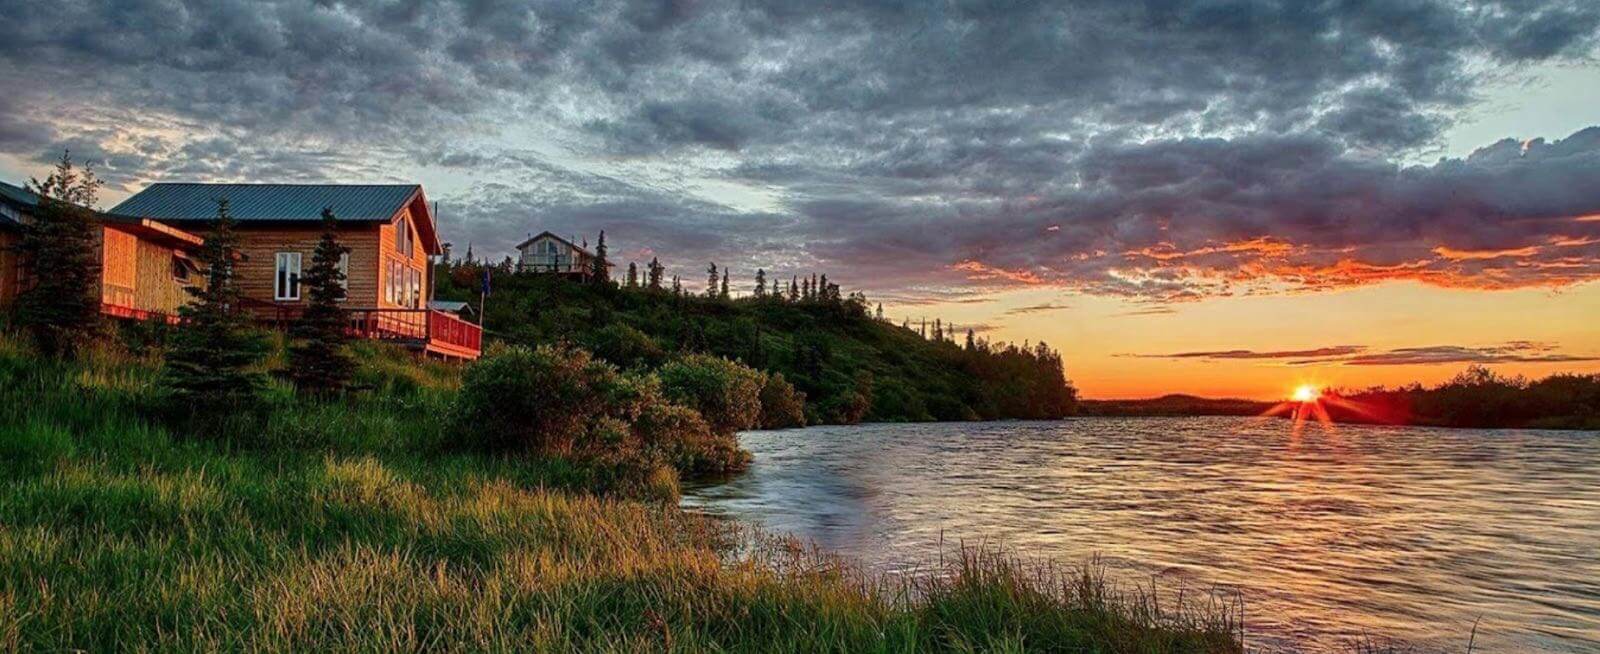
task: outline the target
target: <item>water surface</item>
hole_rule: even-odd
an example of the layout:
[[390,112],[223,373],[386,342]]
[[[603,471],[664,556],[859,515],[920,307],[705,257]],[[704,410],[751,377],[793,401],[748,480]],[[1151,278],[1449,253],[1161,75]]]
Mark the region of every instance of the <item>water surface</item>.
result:
[[985,540],[1010,546],[1024,554],[1078,564],[1098,555],[1112,577],[1172,589],[1238,588],[1246,605],[1247,644],[1253,649],[1343,652],[1345,641],[1363,634],[1390,636],[1429,651],[1462,652],[1477,621],[1476,652],[1600,652],[1600,434],[1585,432],[1458,430],[1345,426],[1292,433],[1286,420],[1241,418],[1082,419],[1059,422],[957,423],[831,427],[744,434],[741,441],[756,455],[751,472],[724,484],[688,489],[684,504],[798,535],[880,570],[892,571],[928,561],[941,542]]

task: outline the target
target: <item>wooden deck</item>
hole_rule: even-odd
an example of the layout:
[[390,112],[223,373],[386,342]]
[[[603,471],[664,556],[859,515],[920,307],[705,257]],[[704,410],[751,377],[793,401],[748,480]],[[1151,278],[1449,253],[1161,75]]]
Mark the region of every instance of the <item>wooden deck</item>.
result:
[[[471,360],[480,358],[482,346],[482,328],[447,312],[430,309],[345,308],[348,317],[347,332],[350,337],[392,342],[428,354],[450,359]],[[253,302],[247,306],[259,322],[281,329],[287,329],[302,311],[302,307]]]

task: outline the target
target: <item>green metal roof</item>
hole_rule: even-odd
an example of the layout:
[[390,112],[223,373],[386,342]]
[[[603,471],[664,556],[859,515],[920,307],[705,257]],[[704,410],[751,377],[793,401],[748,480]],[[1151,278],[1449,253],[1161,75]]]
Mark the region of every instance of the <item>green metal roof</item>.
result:
[[[17,205],[32,206],[38,203],[38,196],[22,187],[0,181],[0,200]],[[10,228],[22,224],[14,216],[11,210],[0,212],[0,227]]]
[[4,182],[0,182],[0,196],[15,202],[24,204],[33,205],[38,203],[38,196],[27,189]]
[[166,221],[198,221],[215,219],[218,199],[227,198],[232,216],[241,223],[264,221],[301,221],[318,220],[324,207],[330,208],[340,221],[388,221],[421,189],[418,185],[248,184],[155,183],[112,208],[109,213]]

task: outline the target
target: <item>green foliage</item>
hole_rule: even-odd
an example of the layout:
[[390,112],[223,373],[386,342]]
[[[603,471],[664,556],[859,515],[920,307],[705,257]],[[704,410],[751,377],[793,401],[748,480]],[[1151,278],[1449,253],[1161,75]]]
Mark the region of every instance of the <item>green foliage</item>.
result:
[[668,355],[649,335],[624,323],[614,322],[589,332],[584,336],[586,344],[594,354],[625,369],[638,368],[654,368],[660,365]]
[[338,222],[331,210],[325,208],[322,213],[324,231],[313,254],[311,266],[300,282],[307,288],[309,303],[290,329],[290,337],[294,340],[289,349],[287,375],[300,392],[317,395],[338,394],[348,385],[355,366],[346,350],[348,316],[339,303],[345,298],[345,274],[340,268],[341,258],[350,250],[339,243],[337,236]]
[[17,249],[19,257],[25,264],[26,286],[15,300],[16,322],[31,334],[45,354],[52,356],[69,356],[99,333],[101,325],[101,228],[93,209],[101,183],[91,169],[77,170],[65,152],[53,172],[42,181],[34,180],[29,187],[40,199],[32,211],[33,219],[24,223]]
[[799,391],[783,377],[782,373],[773,373],[765,376],[760,393],[761,411],[761,428],[766,429],[781,429],[805,426],[805,394]]
[[[457,404],[455,430],[461,445],[473,450],[567,457],[615,472],[615,484],[632,487],[651,485],[659,467],[670,465],[687,474],[739,470],[749,461],[729,432],[715,432],[695,410],[670,404],[655,376],[645,373],[626,373],[578,348],[546,345],[535,348],[511,346],[489,356],[467,369]],[[755,403],[757,387],[748,388],[750,402]]]
[[658,373],[664,392],[669,399],[694,409],[704,417],[714,433],[730,436],[738,431],[759,427],[762,415],[761,392],[764,381],[762,373],[728,359],[709,355],[691,354],[671,361],[661,367]]
[[[437,449],[407,432],[384,440],[383,430],[419,423],[443,432],[424,408],[395,405],[418,398],[355,394],[337,401],[279,392],[257,428],[326,435],[255,449],[196,439],[144,419],[135,408],[149,397],[157,361],[93,347],[76,361],[47,360],[0,333],[0,645],[4,651],[500,651],[877,652],[1015,650],[1090,652],[1241,652],[1232,616],[1194,606],[1159,611],[1145,594],[1119,593],[1096,575],[1032,566],[992,551],[963,550],[922,573],[873,578],[806,547],[663,504],[590,494],[617,482],[613,471],[559,458],[511,458]],[[651,409],[662,433],[680,434],[693,415],[680,407]],[[674,481],[659,470],[643,481],[669,493]],[[15,467],[7,454],[29,452],[27,465]],[[363,369],[372,350],[356,349]]]
[[1600,375],[1557,374],[1535,381],[1519,377],[1504,377],[1483,366],[1472,366],[1445,383],[1428,389],[1418,385],[1395,388],[1374,388],[1358,391],[1335,391],[1342,401],[1323,403],[1334,420],[1344,422],[1367,422],[1434,425],[1450,427],[1600,429]]
[[242,296],[235,282],[237,240],[226,200],[218,202],[218,219],[200,251],[200,260],[206,272],[204,285],[185,288],[193,299],[179,310],[184,321],[167,356],[163,379],[171,395],[170,408],[175,415],[206,419],[253,408],[265,377],[258,368],[266,352],[267,342],[254,330],[242,308]]
[[[488,331],[511,343],[532,346],[562,340],[586,344],[602,357],[629,368],[653,367],[664,359],[620,344],[645,344],[636,334],[646,335],[654,346],[668,353],[701,353],[731,359],[768,373],[779,373],[803,395],[812,422],[951,420],[1018,418],[1037,419],[1060,418],[1076,410],[1076,392],[1066,378],[1060,353],[1042,344],[1029,347],[992,343],[975,337],[970,349],[957,342],[927,340],[914,331],[872,318],[860,294],[844,296],[815,279],[791,276],[790,293],[772,292],[761,298],[719,299],[723,268],[712,266],[705,269],[707,285],[703,293],[659,288],[657,281],[637,290],[608,291],[548,276],[521,274],[497,277],[495,301],[489,304],[486,316]],[[476,298],[477,267],[457,263],[439,274],[438,297],[449,299]],[[670,279],[663,270],[655,279]]]

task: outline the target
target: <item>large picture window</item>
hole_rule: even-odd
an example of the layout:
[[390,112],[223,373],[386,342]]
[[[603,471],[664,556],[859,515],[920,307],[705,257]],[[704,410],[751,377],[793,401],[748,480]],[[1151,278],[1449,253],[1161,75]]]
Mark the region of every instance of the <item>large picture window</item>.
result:
[[280,252],[275,255],[276,266],[274,299],[281,301],[296,301],[300,299],[301,253],[296,252]]

